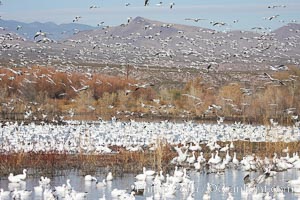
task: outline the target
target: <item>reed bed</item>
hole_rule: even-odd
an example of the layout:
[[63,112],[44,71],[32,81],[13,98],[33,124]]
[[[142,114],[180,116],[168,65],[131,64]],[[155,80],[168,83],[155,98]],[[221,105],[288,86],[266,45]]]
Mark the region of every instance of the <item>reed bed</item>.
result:
[[[158,141],[156,150],[152,151],[147,149],[143,151],[135,152],[126,151],[124,148],[118,147],[111,147],[119,153],[105,154],[69,154],[53,152],[45,153],[22,153],[0,154],[0,176],[6,176],[10,173],[20,173],[24,167],[32,170],[31,176],[54,175],[57,171],[68,170],[79,170],[85,173],[97,173],[101,169],[105,169],[113,172],[114,175],[121,176],[125,173],[136,173],[141,172],[143,166],[159,171],[160,170],[167,172],[175,167],[170,162],[177,154],[174,147],[163,141]],[[286,154],[281,151],[287,147],[289,147],[289,153],[299,152],[300,148],[300,142],[293,142],[289,143],[279,142],[262,142],[236,141],[234,143],[235,148],[230,151],[231,156],[236,151],[238,159],[242,159],[243,156],[253,154],[262,158],[267,157],[271,158],[276,153],[280,156],[286,156]],[[210,151],[204,144],[201,144],[202,150],[207,160],[211,156]],[[221,146],[225,146],[229,142],[218,142]],[[225,156],[225,152],[220,152],[220,156]],[[199,152],[196,152],[195,156],[199,156]]]

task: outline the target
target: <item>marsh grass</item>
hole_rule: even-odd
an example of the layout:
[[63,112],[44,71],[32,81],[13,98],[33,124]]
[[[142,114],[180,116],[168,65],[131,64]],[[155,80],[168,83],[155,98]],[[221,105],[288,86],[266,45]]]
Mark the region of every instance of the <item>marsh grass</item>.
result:
[[[146,150],[137,152],[131,152],[119,147],[111,147],[116,149],[119,153],[105,154],[70,154],[53,152],[51,153],[22,153],[0,154],[0,176],[6,176],[10,173],[21,173],[23,168],[30,168],[32,173],[28,176],[38,176],[48,174],[55,175],[56,171],[67,170],[81,170],[82,174],[91,173],[89,174],[97,173],[101,169],[112,171],[115,176],[121,176],[125,173],[137,173],[142,171],[142,167],[150,168],[157,171],[162,170],[166,172],[172,169],[173,167],[170,162],[177,154],[173,149],[171,145],[162,140],[157,140],[157,148],[153,151]],[[232,157],[233,152],[237,152],[238,159],[242,159],[244,155],[254,154],[261,158],[267,157],[272,158],[275,152],[280,156],[286,156],[286,154],[281,151],[287,147],[289,147],[290,156],[295,152],[299,153],[300,147],[300,142],[292,142],[288,143],[282,142],[262,142],[236,141],[234,143],[235,148],[229,152]],[[209,160],[210,154],[210,150],[205,145],[201,145],[205,157]],[[225,146],[228,142],[218,142],[221,146]],[[220,156],[225,156],[227,152],[220,152]],[[197,151],[196,156],[200,155]]]

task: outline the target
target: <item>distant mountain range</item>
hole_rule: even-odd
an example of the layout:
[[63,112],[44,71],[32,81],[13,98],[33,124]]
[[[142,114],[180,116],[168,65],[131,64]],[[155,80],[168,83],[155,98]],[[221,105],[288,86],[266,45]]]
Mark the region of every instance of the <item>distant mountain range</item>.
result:
[[44,23],[38,22],[27,23],[11,20],[6,20],[0,19],[0,27],[5,30],[9,32],[13,32],[29,40],[33,40],[33,38],[36,32],[42,30],[42,31],[47,33],[47,37],[48,37],[54,40],[60,40],[65,39],[80,31],[97,29],[96,28],[96,27],[91,26],[82,24],[73,23],[63,24],[59,24],[59,25],[52,22],[48,22]]

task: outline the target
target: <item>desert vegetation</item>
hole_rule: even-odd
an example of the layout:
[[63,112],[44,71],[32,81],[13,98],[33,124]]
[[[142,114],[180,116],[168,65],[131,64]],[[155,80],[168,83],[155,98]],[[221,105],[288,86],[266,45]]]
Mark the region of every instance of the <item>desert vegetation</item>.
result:
[[291,67],[287,71],[271,72],[272,80],[265,75],[257,76],[256,80],[250,82],[234,81],[229,80],[221,84],[214,84],[215,80],[205,81],[200,75],[190,80],[182,87],[162,88],[130,78],[130,76],[110,76],[91,72],[73,72],[58,70],[54,68],[34,66],[30,68],[16,68],[12,70],[7,68],[0,68],[1,79],[0,92],[0,111],[2,120],[30,120],[54,122],[64,119],[96,120],[100,119],[109,119],[114,116],[123,119],[135,118],[160,119],[187,119],[216,120],[241,121],[247,123],[257,123],[266,124],[271,119],[282,124],[291,125],[298,121],[297,112],[300,108],[300,69]]
[[127,76],[110,76],[94,73],[67,72],[53,68],[35,66],[31,68],[17,68],[12,70],[7,68],[0,68],[1,80],[0,110],[2,120],[16,120],[57,121],[65,119],[95,120],[102,119],[109,119],[114,116],[123,119],[129,118],[166,119],[189,119],[216,120],[225,116],[224,120],[241,121],[248,123],[268,123],[271,118],[282,124],[290,125],[297,122],[297,112],[300,108],[300,83],[299,79],[300,69],[292,67],[288,70],[271,74],[275,81],[263,76],[257,77],[257,81],[249,82],[234,82],[228,81],[222,85],[207,81],[200,76],[186,82],[184,87],[172,88],[159,88],[148,83],[142,83]]

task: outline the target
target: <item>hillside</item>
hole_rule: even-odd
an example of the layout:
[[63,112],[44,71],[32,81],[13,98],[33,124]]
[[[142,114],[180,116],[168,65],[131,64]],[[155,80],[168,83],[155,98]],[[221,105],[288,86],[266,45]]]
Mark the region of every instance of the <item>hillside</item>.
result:
[[26,23],[13,20],[4,20],[0,19],[0,27],[2,27],[6,30],[17,34],[20,36],[25,38],[29,40],[33,40],[35,33],[41,30],[47,33],[49,38],[53,39],[54,40],[60,40],[65,39],[80,31],[87,30],[91,30],[97,28],[95,27],[89,26],[87,25],[74,23],[62,24],[58,25],[52,22],[41,23],[39,22]]

